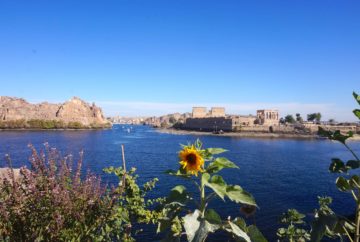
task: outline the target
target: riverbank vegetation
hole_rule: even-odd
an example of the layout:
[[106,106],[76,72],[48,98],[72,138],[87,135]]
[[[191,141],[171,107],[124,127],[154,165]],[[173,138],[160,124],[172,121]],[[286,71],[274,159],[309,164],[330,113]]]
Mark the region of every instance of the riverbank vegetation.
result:
[[67,123],[63,121],[59,120],[50,120],[32,119],[28,120],[22,119],[17,120],[1,121],[0,122],[0,129],[43,129],[47,130],[52,129],[96,129],[111,128],[111,124],[101,124],[93,123],[89,125],[83,125],[82,123],[78,122],[69,122]]

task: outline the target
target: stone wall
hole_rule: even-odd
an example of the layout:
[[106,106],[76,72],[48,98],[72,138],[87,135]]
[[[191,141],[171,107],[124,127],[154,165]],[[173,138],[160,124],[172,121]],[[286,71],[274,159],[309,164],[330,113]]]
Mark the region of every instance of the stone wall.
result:
[[225,108],[223,107],[212,107],[209,113],[209,117],[225,117]]
[[190,118],[186,119],[186,121],[184,125],[184,129],[202,131],[221,131],[219,130],[228,131],[232,131],[232,119],[227,118],[223,117],[211,117],[207,118]]
[[207,113],[207,111],[206,107],[193,107],[192,110],[192,118],[202,118],[206,117]]
[[236,127],[250,126],[254,126],[257,119],[257,117],[248,115],[250,116],[231,116],[231,118],[233,121],[233,125],[234,129]]
[[317,133],[319,128],[320,127],[321,127],[327,130],[336,131],[334,130],[339,130],[342,132],[346,133],[350,131],[357,133],[359,130],[360,132],[359,127],[358,127],[354,125],[321,125],[309,123],[306,123],[303,125],[313,133]]
[[241,127],[239,131],[242,132],[258,132],[265,133],[269,132],[280,133],[292,133],[296,132],[296,129],[292,126],[276,125],[278,126],[272,126],[254,125],[256,126],[248,127]]

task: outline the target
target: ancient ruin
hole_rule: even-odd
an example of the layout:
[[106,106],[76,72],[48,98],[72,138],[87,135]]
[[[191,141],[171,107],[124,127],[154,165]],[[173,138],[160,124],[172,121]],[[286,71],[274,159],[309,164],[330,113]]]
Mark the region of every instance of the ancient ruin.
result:
[[264,125],[272,126],[273,125],[279,125],[279,115],[278,110],[269,110],[266,109],[262,110],[257,110],[257,116],[259,123],[259,124]]
[[268,130],[270,126],[279,126],[279,114],[278,110],[257,110],[257,115],[247,115],[249,116],[241,115],[225,115],[225,107],[212,107],[208,113],[206,107],[193,107],[192,112],[192,117],[186,119],[184,126],[185,129],[207,131],[215,131],[219,130],[226,131],[237,131],[244,127],[260,127],[260,129],[264,129]]

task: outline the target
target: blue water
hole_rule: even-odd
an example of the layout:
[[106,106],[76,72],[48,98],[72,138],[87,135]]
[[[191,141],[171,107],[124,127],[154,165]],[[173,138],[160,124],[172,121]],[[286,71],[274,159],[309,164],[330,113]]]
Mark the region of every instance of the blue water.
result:
[[[126,132],[128,125],[124,130],[121,125],[117,125],[111,130],[87,131],[4,131],[0,132],[0,166],[6,166],[4,154],[10,154],[15,168],[27,164],[30,152],[27,146],[29,142],[39,149],[43,148],[43,143],[47,142],[61,151],[63,155],[71,153],[77,158],[80,150],[84,149],[84,168],[103,176],[104,180],[114,182],[113,177],[108,177],[101,172],[104,167],[121,165],[121,144],[125,145],[127,167],[136,166],[141,184],[154,176],[160,179],[156,189],[151,195],[155,197],[167,195],[170,189],[177,184],[182,183],[182,179],[162,174],[166,169],[178,169],[178,162],[177,153],[180,148],[180,144],[186,144],[200,138],[206,147],[221,147],[230,151],[224,155],[237,164],[241,168],[225,170],[221,172],[228,184],[238,184],[253,194],[260,208],[256,214],[256,224],[270,241],[275,241],[279,215],[289,208],[295,208],[306,214],[311,214],[314,208],[318,208],[317,195],[328,195],[333,197],[334,201],[332,206],[335,211],[345,215],[353,213],[354,207],[350,194],[341,193],[336,188],[334,183],[337,176],[328,172],[328,168],[332,157],[338,157],[344,160],[351,159],[350,155],[342,145],[326,140],[259,139],[212,136],[177,135],[158,133],[154,129],[144,126],[133,126],[130,133]],[[216,209],[223,218],[240,216],[238,205],[230,202],[226,204],[219,200],[215,200],[209,205]],[[154,228],[149,227],[138,237],[139,241],[149,241],[157,239]],[[350,142],[351,147],[360,152],[360,142]],[[210,241],[222,241],[218,236],[212,236]],[[192,191],[191,184],[185,184]]]

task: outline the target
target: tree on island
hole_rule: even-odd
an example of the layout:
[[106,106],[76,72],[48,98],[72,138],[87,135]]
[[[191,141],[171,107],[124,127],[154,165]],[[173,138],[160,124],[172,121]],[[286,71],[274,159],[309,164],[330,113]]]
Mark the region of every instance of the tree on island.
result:
[[291,115],[286,115],[285,118],[285,122],[287,123],[291,123],[291,124],[295,123],[295,120],[293,116]]
[[169,119],[169,122],[170,124],[174,124],[178,121],[174,118],[176,117],[171,116]]
[[330,125],[333,125],[337,122],[335,120],[331,118],[331,119],[328,120],[328,121]]
[[303,119],[300,114],[301,113],[296,113],[296,121],[300,123],[304,122],[303,121]]
[[308,121],[312,121],[313,123],[313,121],[320,122],[322,116],[321,113],[312,113],[307,115],[307,119]]
[[285,124],[285,120],[282,116],[279,121],[280,124]]

